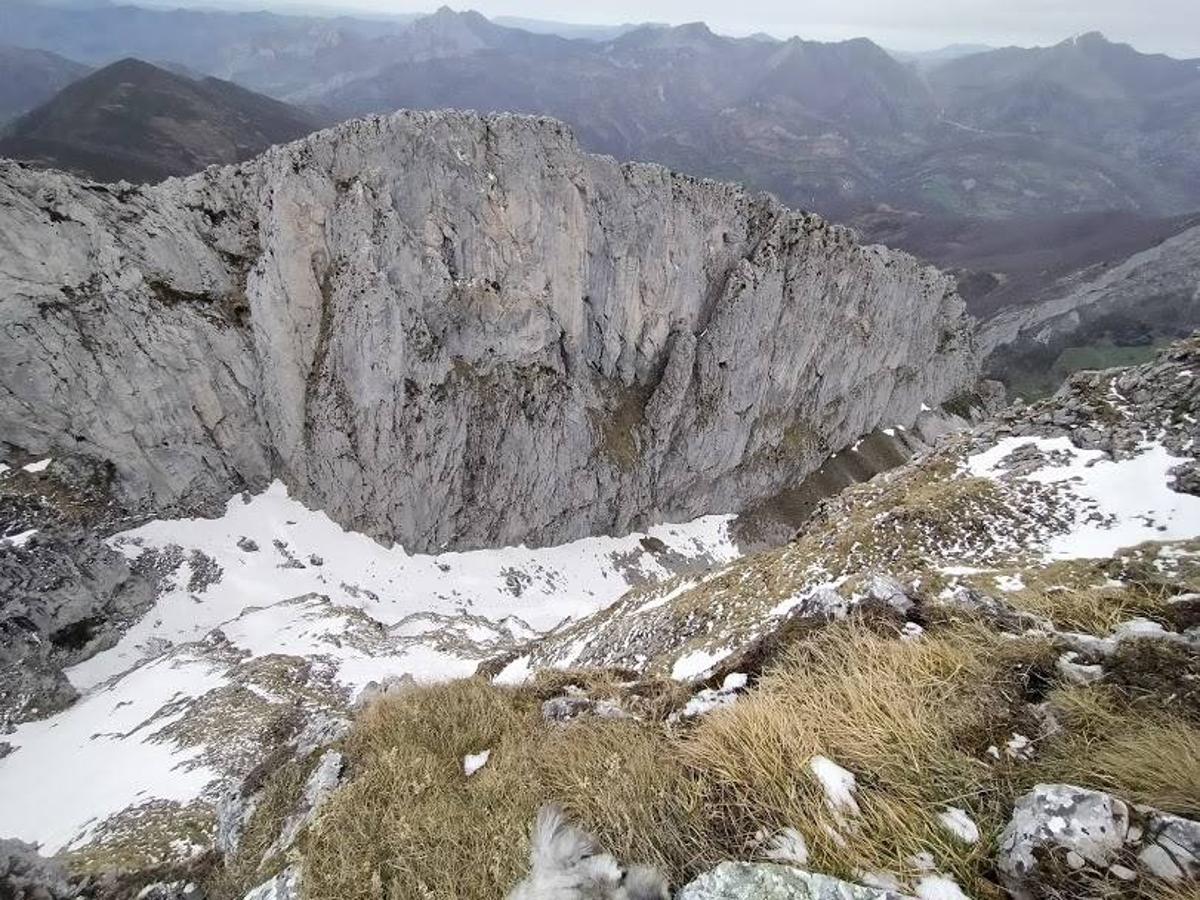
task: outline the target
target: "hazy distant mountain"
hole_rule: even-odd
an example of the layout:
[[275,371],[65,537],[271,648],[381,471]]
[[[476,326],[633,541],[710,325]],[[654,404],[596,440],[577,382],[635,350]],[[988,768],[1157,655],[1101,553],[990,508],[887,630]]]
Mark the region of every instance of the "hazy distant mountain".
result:
[[[519,17],[515,16],[496,16],[491,20],[500,25],[536,33],[552,34],[567,38],[603,41],[613,39],[632,30],[646,26],[653,23],[628,23],[617,25],[599,25],[579,24]],[[668,27],[654,22],[653,27]]]
[[535,22],[536,33],[445,8],[413,22],[111,7],[66,12],[12,0],[0,8],[0,34],[85,61],[108,60],[116,54],[171,60],[195,71],[224,77],[282,100],[344,117],[405,107],[504,110],[555,115],[571,124],[587,149],[662,163],[695,174],[734,179],[774,192],[787,203],[853,222],[884,208],[953,220],[1036,218],[1123,208],[1148,217],[1178,215],[1200,207],[1200,70],[1194,62],[1144,54],[1092,34],[1039,50],[948,47],[917,63],[901,61],[866,39],[834,43],[721,37],[699,23],[675,27],[641,26],[612,37],[566,38]]
[[935,49],[922,51],[904,51],[891,49],[888,52],[899,60],[916,64],[920,67],[927,69],[961,57],[990,51],[996,49],[988,45],[959,43]]
[[[945,117],[967,130],[1035,137],[1044,147],[1062,144],[1089,149],[1110,158],[1122,177],[1117,182],[1138,205],[1165,208],[1186,197],[1186,205],[1195,205],[1200,178],[1200,73],[1196,62],[1140,53],[1127,45],[1113,43],[1093,32],[1044,49],[1011,48],[959,58],[933,70],[929,79],[946,111]],[[1153,173],[1153,181],[1140,176]]]
[[5,46],[0,46],[0,125],[5,122],[43,103],[68,84],[88,73],[89,67],[50,52]]
[[47,103],[13,122],[0,139],[0,155],[81,173],[100,180],[156,181],[168,176],[194,172],[210,164],[235,162],[251,157],[272,144],[289,141],[314,130],[318,125],[306,112],[215,78],[193,80],[131,58],[111,65],[68,86]]
[[[847,219],[883,205],[954,217],[1001,218],[1125,208],[1148,214],[1173,214],[1200,207],[1200,144],[1194,140],[1200,73],[1193,63],[1148,56],[1095,35],[1040,50],[996,50],[957,57],[926,70],[898,60],[865,38],[832,44],[792,40],[773,43],[715,35],[702,24],[636,29],[609,41],[576,41],[500,27],[475,14],[444,10],[414,24],[399,62],[321,89],[315,98],[343,116],[411,107],[454,107],[548,113],[572,123],[586,146],[621,157],[648,159],[700,174],[740,179],[778,194],[788,202]],[[433,35],[468,33],[471,41],[432,40]]]
[[366,72],[394,58],[388,40],[407,29],[410,23],[403,19],[324,18],[270,13],[187,9],[156,9],[101,3],[79,9],[54,6],[32,0],[3,0],[0,4],[0,33],[9,44],[50,50],[85,63],[104,65],[127,57],[171,61],[193,71],[231,80],[282,99],[307,87]]

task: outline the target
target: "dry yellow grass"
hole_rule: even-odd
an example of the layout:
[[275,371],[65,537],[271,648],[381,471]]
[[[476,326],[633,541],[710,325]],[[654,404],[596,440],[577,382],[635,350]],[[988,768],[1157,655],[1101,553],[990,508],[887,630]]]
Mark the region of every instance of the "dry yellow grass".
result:
[[1200,817],[1200,730],[1183,718],[1127,702],[1118,692],[1102,686],[1064,688],[1054,694],[1051,701],[1065,728],[1036,767],[1044,777],[1113,792],[1126,799],[1189,817]]
[[[854,624],[834,626],[788,655],[751,696],[731,710],[708,718],[685,745],[684,754],[728,814],[751,825],[797,826],[807,835],[817,868],[849,875],[858,869],[911,870],[909,856],[923,850],[932,851],[943,867],[972,883],[984,845],[970,847],[953,840],[935,821],[944,804],[968,808],[984,829],[999,816],[996,800],[1004,775],[982,753],[989,744],[1007,736],[1023,692],[1024,673],[1031,664],[1048,665],[1048,649],[1039,642],[1003,640],[982,628],[964,626],[915,642],[897,641]],[[858,774],[863,821],[855,834],[839,828],[841,841],[825,829],[838,828],[808,763],[818,753]]]
[[[617,673],[548,675],[521,689],[503,689],[478,679],[421,689],[378,703],[363,714],[347,744],[353,780],[330,801],[305,840],[305,896],[311,900],[378,900],[499,898],[524,873],[529,823],[540,803],[555,799],[624,861],[659,864],[679,884],[721,859],[757,857],[763,836],[790,825],[807,837],[813,868],[845,876],[876,868],[915,879],[911,855],[926,851],[974,897],[998,897],[989,862],[1014,799],[1037,780],[1067,780],[1180,812],[1195,811],[1200,733],[1185,721],[1159,712],[1151,721],[1123,695],[1094,689],[1060,689],[1053,698],[1068,731],[1038,746],[1037,762],[994,761],[984,751],[1017,730],[1035,736],[1028,708],[1053,665],[1054,651],[1040,639],[1003,637],[970,622],[947,625],[912,643],[852,621],[807,636],[776,659],[756,688],[733,707],[713,713],[694,726],[672,726],[657,717],[678,694],[668,682],[640,688],[650,714],[640,721],[583,721],[560,727],[541,720],[540,701],[568,683],[583,684],[603,696],[631,689]],[[857,774],[861,817],[850,827],[831,814],[808,763],[819,753]],[[959,842],[936,821],[946,804],[968,809],[984,836],[975,846]],[[468,779],[461,769],[463,755],[490,748],[489,764]]]

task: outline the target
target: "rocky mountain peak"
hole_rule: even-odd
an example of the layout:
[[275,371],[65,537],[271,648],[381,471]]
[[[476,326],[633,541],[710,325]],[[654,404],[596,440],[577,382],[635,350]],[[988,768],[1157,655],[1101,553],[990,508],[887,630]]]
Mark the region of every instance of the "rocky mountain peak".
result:
[[[0,268],[9,327],[31,327],[59,349],[49,356],[24,343],[5,345],[6,364],[30,374],[0,405],[8,441],[36,453],[61,449],[113,461],[125,501],[160,508],[282,478],[301,497],[340,521],[413,549],[552,542],[735,508],[771,493],[877,425],[911,420],[924,402],[939,402],[969,387],[977,370],[962,304],[946,277],[903,254],[856,244],[849,232],[737,188],[581,153],[567,128],[546,118],[405,112],[350,122],[272,150],[252,162],[137,191],[95,190],[62,175],[6,167],[0,174],[13,228]],[[118,335],[135,319],[140,338],[133,347]],[[55,285],[29,277],[49,262]],[[33,421],[24,413],[30,403],[48,411]],[[145,423],[133,434],[120,421]]]

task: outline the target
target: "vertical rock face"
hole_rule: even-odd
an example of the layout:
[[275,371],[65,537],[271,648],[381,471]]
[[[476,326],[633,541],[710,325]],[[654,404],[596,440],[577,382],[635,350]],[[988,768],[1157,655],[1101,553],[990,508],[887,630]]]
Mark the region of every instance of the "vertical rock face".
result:
[[79,453],[113,461],[128,502],[183,506],[277,477],[342,523],[416,550],[519,542],[543,543],[741,507],[814,470],[826,456],[877,426],[912,420],[922,403],[944,400],[972,383],[977,369],[961,302],[948,279],[903,253],[856,245],[848,232],[739,189],[581,153],[566,128],[550,119],[413,112],[346,123],[245,163],[142,189],[95,185],[0,164],[0,434],[22,451]]

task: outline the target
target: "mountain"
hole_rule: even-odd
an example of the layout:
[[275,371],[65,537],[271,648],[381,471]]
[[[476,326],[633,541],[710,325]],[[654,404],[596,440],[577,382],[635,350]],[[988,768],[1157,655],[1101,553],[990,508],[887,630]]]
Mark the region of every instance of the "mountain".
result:
[[[1200,127],[1200,68],[1192,61],[1139,53],[1128,45],[1112,43],[1096,32],[1076,37],[1049,48],[1009,48],[953,60],[931,72],[928,78],[943,108],[946,122],[966,131],[1037,138],[1040,146],[1074,145],[1105,156],[1124,171],[1111,172],[1118,187],[1129,194],[1129,202],[1112,205],[1145,207],[1147,211],[1178,209],[1178,199],[1193,207],[1200,178],[1200,162],[1193,137]],[[1139,176],[1152,172],[1157,176],[1151,181]]]
[[[1144,55],[1095,35],[1036,51],[1007,49],[967,54],[921,68],[899,61],[865,38],[830,45],[796,39],[772,43],[720,36],[698,23],[670,28],[638,28],[607,41],[570,41],[494,27],[486,31],[476,24],[477,47],[431,48],[409,35],[410,49],[393,65],[331,85],[313,98],[346,115],[401,107],[455,107],[547,113],[571,122],[588,148],[627,158],[647,159],[721,178],[736,178],[776,192],[786,202],[846,219],[886,206],[936,215],[993,219],[1122,208],[1149,214],[1178,213],[1200,206],[1200,157],[1191,136],[1200,72],[1189,62]],[[433,16],[446,28],[453,18],[474,16],[443,10]],[[1118,89],[1123,100],[1096,114]]]
[[242,161],[277,143],[289,141],[315,130],[318,124],[308,113],[213,77],[196,81],[131,58],[112,64],[68,86],[47,103],[11,123],[0,138],[0,155],[83,174],[99,180],[155,181],[173,175],[189,174],[208,165]]
[[[562,37],[595,40],[610,40],[630,31],[644,26],[649,23],[630,23],[615,25],[597,25],[581,24],[535,19],[513,16],[494,16],[493,21],[500,25],[530,32],[554,34]],[[666,27],[657,22],[658,27]]]
[[864,39],[831,44],[724,37],[697,23],[671,27],[648,25],[574,40],[533,25],[527,30],[447,8],[410,21],[104,6],[71,14],[24,0],[14,0],[0,9],[0,30],[14,43],[51,50],[87,62],[109,62],[121,56],[165,59],[340,118],[405,108],[456,108],[550,114],[572,124],[587,149],[745,183],[776,193],[785,203],[849,222],[885,208],[951,219],[1018,219],[1122,209],[1148,217],[1178,215],[1200,209],[1200,157],[1195,139],[1200,71],[1193,62],[1145,54],[1092,33],[1043,49],[960,47],[916,62],[899,59]]
[[1200,217],[1192,217],[1189,227],[1115,262],[1070,273],[1048,285],[1021,305],[1009,306],[980,325],[980,349],[989,356],[986,364],[992,376],[1003,380],[1013,391],[1028,397],[1051,392],[1073,371],[1141,362],[1152,357],[1157,349],[1200,328]]
[[983,44],[956,43],[932,50],[918,51],[911,51],[889,50],[888,52],[903,62],[914,63],[922,69],[929,69],[948,61],[965,56],[992,51],[996,48]]
[[[0,547],[0,573],[26,572],[6,635],[27,636],[29,653],[85,657],[69,671],[79,699],[6,729],[0,768],[0,830],[42,846],[5,841],[0,883],[58,898],[180,897],[180,883],[215,899],[394,897],[483,900],[501,896],[528,871],[530,820],[547,797],[565,804],[623,858],[651,860],[683,888],[676,900],[845,898],[1053,896],[1064,883],[1083,896],[1185,897],[1199,822],[1197,697],[1200,494],[1199,337],[1135,368],[1078,375],[1056,398],[1012,407],[821,505],[793,541],[747,556],[731,545],[728,516],[664,526],[619,540],[597,537],[553,548],[410,554],[341,528],[276,485],[200,515],[126,523],[102,546],[149,589],[127,621],[56,608],[57,632],[37,632],[44,605],[65,593],[34,588],[82,510],[102,510],[108,501],[71,456],[23,457],[0,484],[0,503],[29,527]],[[105,879],[62,865],[80,857],[117,871]],[[1092,864],[1073,869],[1065,857],[1089,851]]]
[[90,71],[89,67],[49,52],[16,47],[0,46],[0,125],[43,103],[68,84],[84,76]]
[[[0,403],[5,440],[32,453],[71,452],[111,461],[119,492],[134,508],[172,508],[283,478],[299,499],[324,509],[334,520],[412,550],[548,543],[740,508],[767,497],[880,425],[913,420],[920,408],[969,389],[976,375],[967,321],[951,281],[906,254],[856,244],[848,231],[739,189],[581,153],[570,131],[554,120],[441,112],[356,120],[269,152],[253,162],[135,191],[100,191],[67,176],[8,165],[3,172],[8,245],[0,259],[12,328],[29,327],[59,349],[47,355],[40,340],[0,347],[5,371],[25,373]],[[87,349],[99,345],[122,348],[110,360]],[[136,319],[137,346],[119,336]],[[79,241],[110,249],[84,254]]]

